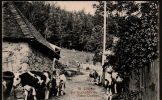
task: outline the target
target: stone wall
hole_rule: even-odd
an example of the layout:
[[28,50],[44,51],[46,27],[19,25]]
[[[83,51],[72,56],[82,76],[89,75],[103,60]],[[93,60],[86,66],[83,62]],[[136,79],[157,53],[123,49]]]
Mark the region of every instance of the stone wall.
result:
[[[2,71],[7,71],[20,72],[29,70],[44,71],[42,70],[52,71],[52,60],[47,57],[47,56],[35,49],[31,47],[28,43],[22,42],[15,43],[11,42],[3,42],[2,47]],[[24,99],[24,91],[22,87],[20,87],[15,89],[15,95],[17,99]],[[13,95],[13,91],[11,94],[11,98]]]
[[52,66],[53,60],[48,58],[46,55],[33,48],[32,49],[31,48],[28,56],[29,56],[28,62],[29,68],[29,70],[44,71],[52,71]]
[[24,42],[12,43],[14,42],[3,42],[2,47],[2,71],[8,71],[19,72],[29,70],[37,70],[42,71],[44,70],[51,71],[52,67],[52,60],[47,57],[47,56],[35,49],[31,48],[29,44]]
[[26,70],[28,66],[27,61],[28,63],[28,54],[30,49],[29,48],[28,44],[26,43],[15,43],[7,42],[3,42],[2,47],[2,71],[11,71],[15,72],[20,71],[24,71]]

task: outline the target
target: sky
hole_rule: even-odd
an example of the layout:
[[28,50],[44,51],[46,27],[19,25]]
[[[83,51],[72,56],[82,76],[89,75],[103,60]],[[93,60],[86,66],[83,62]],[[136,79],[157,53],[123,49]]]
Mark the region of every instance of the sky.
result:
[[66,10],[67,11],[79,11],[84,9],[85,13],[89,14],[87,13],[89,13],[93,15],[94,15],[95,11],[95,10],[92,5],[98,2],[94,1],[47,1],[48,3],[53,4],[55,3],[61,7],[61,8]]
[[[89,14],[94,15],[96,9],[92,7],[94,6],[91,5],[99,3],[96,1],[46,1],[46,3],[54,4],[57,3],[55,4],[61,7],[61,8],[66,10],[67,11],[79,11],[84,9],[85,13],[88,13],[86,14],[91,13]],[[142,3],[146,1],[144,1],[135,1],[135,3]]]

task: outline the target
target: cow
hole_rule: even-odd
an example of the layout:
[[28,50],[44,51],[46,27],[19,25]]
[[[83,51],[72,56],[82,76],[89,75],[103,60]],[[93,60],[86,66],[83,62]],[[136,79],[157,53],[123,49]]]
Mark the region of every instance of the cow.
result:
[[104,87],[106,88],[106,92],[108,100],[112,100],[112,93],[113,85],[112,72],[114,71],[112,66],[108,66],[106,67],[105,68],[105,76]]
[[31,92],[32,90],[32,94],[36,100],[36,89],[39,88],[42,83],[42,80],[40,80],[41,78],[37,76],[36,76],[30,72],[24,72],[22,73],[15,73],[15,77],[14,80],[13,85],[15,88],[19,85],[21,85],[24,89],[25,96],[25,100],[28,100],[30,90]]
[[92,70],[94,71],[90,72],[89,77],[95,79],[92,81],[96,82],[98,77],[99,76],[97,71],[96,70]]
[[102,71],[98,71],[98,75],[96,84],[99,85],[103,84],[102,83]]
[[65,94],[66,81],[66,77],[65,77],[64,73],[60,73],[59,77],[60,81],[60,90],[59,88],[61,95]]
[[46,95],[45,99],[49,99],[49,94],[51,86],[51,81],[52,77],[50,73],[48,71],[44,71],[43,73],[46,77],[46,83],[45,81],[46,87],[45,95]]
[[123,90],[123,77],[122,79],[121,74],[120,76],[118,72],[112,72],[112,77],[114,85],[114,91],[117,95],[118,92],[118,94],[122,92]]
[[120,74],[119,76],[119,73],[114,71],[114,70],[107,69],[107,72],[105,74],[105,86],[107,90],[107,96],[108,100],[112,100],[113,94],[118,94],[122,92],[123,78],[122,78]]
[[106,72],[105,75],[104,87],[106,88],[106,92],[108,100],[112,100],[112,88],[113,86],[111,73]]
[[[42,78],[40,79],[44,81],[43,82],[41,85],[43,85],[44,88],[43,88],[45,91],[46,92],[42,94],[45,94],[45,99],[49,99],[50,83],[51,81],[51,74],[47,71],[40,72],[38,71],[29,71],[32,73]],[[40,92],[42,90],[39,91],[37,92]],[[37,78],[38,78],[38,77],[37,76]],[[41,89],[41,88],[40,87],[40,89]],[[39,90],[39,89],[38,88],[38,90]],[[44,91],[42,91],[42,92],[43,92]],[[40,94],[41,96],[41,93]]]
[[27,100],[28,96],[28,92],[31,91],[32,91],[32,95],[34,96],[34,100],[35,99],[41,100],[48,99],[49,95],[49,91],[45,91],[48,90],[49,86],[48,86],[50,82],[50,76],[48,72],[31,71],[26,71],[28,72],[19,73],[15,73],[15,75],[13,85],[15,87],[19,85],[23,85],[22,86],[24,89],[25,93],[26,97],[25,95],[25,100]]
[[49,93],[50,97],[58,95],[57,94],[58,89],[57,88],[59,87],[57,87],[59,83],[58,81],[60,80],[56,79],[56,77],[52,77],[51,82],[50,95]]
[[10,96],[10,94],[13,88],[13,85],[14,73],[9,71],[4,71],[3,74],[2,86],[3,92],[3,100],[7,100]]
[[66,78],[63,72],[62,74],[59,70],[55,70],[54,72],[53,70],[53,75],[51,83],[52,83],[52,87],[51,90],[50,95],[59,96],[59,94],[63,95],[65,92],[65,88]]
[[112,73],[113,71],[112,66],[109,66],[105,68],[105,79],[104,86],[106,87],[112,85]]

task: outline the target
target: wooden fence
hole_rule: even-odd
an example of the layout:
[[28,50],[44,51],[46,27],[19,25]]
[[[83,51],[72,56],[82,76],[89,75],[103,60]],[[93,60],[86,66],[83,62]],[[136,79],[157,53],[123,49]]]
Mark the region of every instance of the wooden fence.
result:
[[[130,90],[136,91],[135,90],[139,91],[137,90],[143,91],[134,99],[133,97],[132,100],[160,100],[159,95],[159,74],[160,70],[159,63],[159,59],[158,59],[154,61],[150,64],[150,66],[145,67],[140,70],[141,75],[140,73],[139,77],[135,76],[133,72],[132,74],[132,78],[130,80],[129,86]],[[138,81],[134,78],[139,78],[139,87],[137,87],[136,82]]]

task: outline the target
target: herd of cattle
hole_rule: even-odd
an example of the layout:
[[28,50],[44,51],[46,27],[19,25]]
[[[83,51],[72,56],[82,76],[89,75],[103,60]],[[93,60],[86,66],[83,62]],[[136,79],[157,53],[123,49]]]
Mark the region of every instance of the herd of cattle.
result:
[[[66,79],[65,75],[68,76],[66,72],[64,71],[56,70],[51,73],[47,71],[39,72],[41,71],[30,71],[18,73],[15,73],[8,71],[3,72],[3,79],[2,83],[3,89],[3,100],[8,100],[11,94],[12,91],[13,93],[15,89],[19,87],[23,87],[23,89],[25,96],[25,100],[46,100],[54,96],[64,95],[65,93],[65,89]],[[121,75],[113,70],[112,66],[108,66],[102,71],[98,71],[94,70],[90,72],[89,77],[93,79],[94,82],[98,85],[103,85],[106,89],[107,90],[106,92],[108,100],[112,100],[113,94],[117,94],[123,92],[123,85],[124,81]],[[103,77],[103,72],[106,74]]]
[[112,100],[113,96],[113,94],[121,94],[119,93],[123,92],[124,81],[122,77],[122,75],[121,75],[117,72],[114,71],[112,66],[109,66],[104,69],[104,74],[105,72],[104,77],[102,73],[103,73],[103,72],[94,70],[90,72],[89,77],[93,79],[93,82],[95,82],[95,84],[100,85],[104,85],[102,86],[106,88],[107,100]]
[[52,97],[53,96],[57,96],[66,94],[65,93],[65,88],[66,78],[64,74],[58,70],[54,70],[52,74],[47,71],[39,72],[41,71],[30,71],[19,73],[15,73],[8,71],[3,72],[3,79],[2,83],[3,89],[3,100],[7,100],[9,97],[12,91],[14,92],[14,89],[20,87],[20,86],[24,88],[23,89],[25,94],[25,100],[46,100]]

